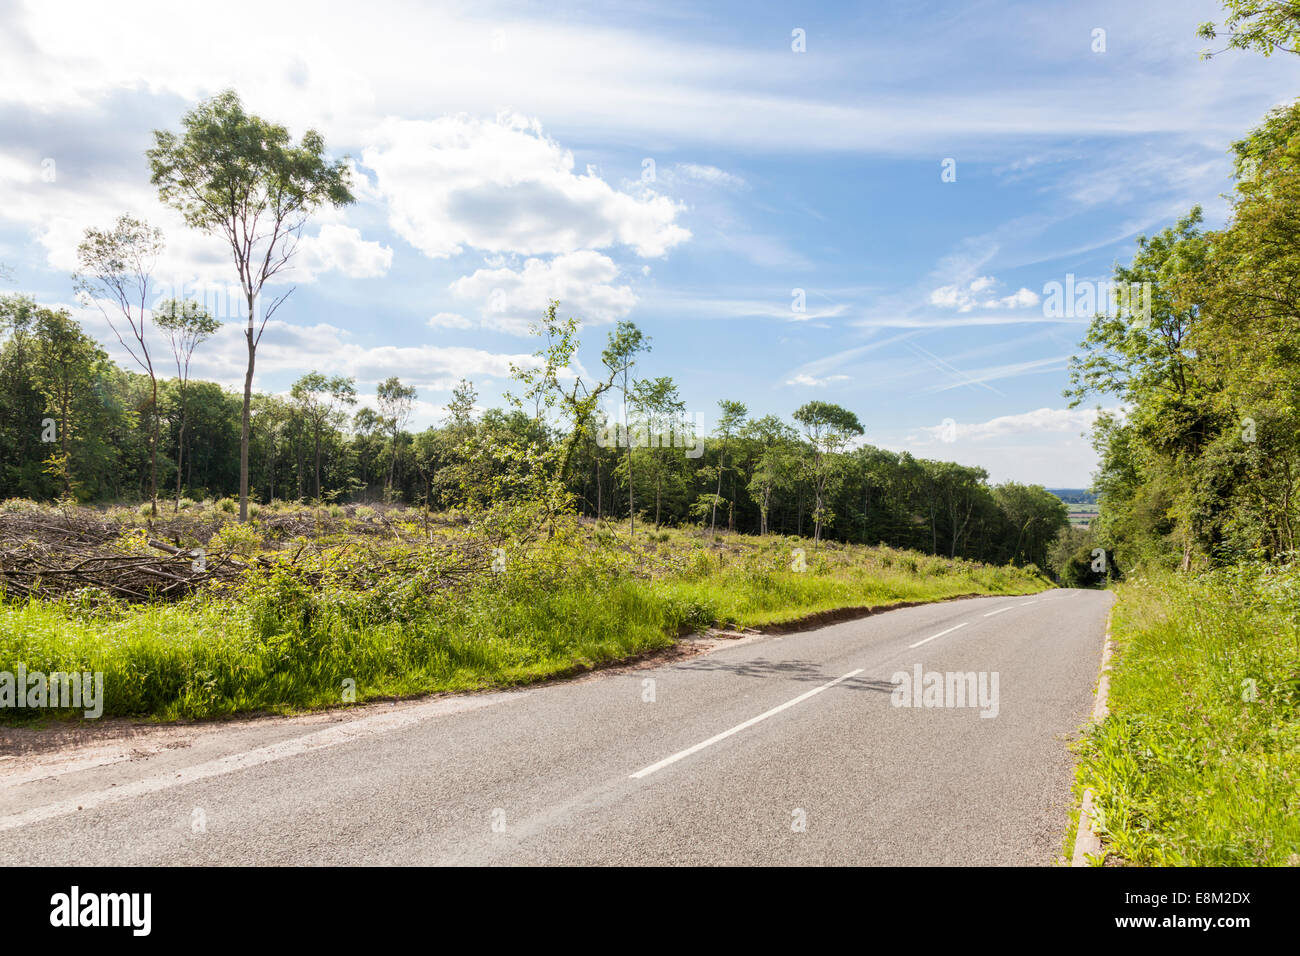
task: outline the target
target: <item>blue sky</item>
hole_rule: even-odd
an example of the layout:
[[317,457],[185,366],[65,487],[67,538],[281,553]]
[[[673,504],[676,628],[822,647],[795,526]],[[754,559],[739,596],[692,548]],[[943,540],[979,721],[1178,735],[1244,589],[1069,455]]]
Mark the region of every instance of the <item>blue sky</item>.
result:
[[[295,289],[259,349],[257,387],[282,392],[307,369],[356,376],[362,394],[393,373],[420,389],[419,426],[437,422],[456,379],[472,378],[485,405],[500,404],[510,365],[536,348],[525,329],[552,296],[584,323],[582,360],[589,376],[612,322],[630,317],[654,339],[642,372],[674,377],[690,410],[708,423],[721,397],[784,416],[814,397],[856,410],[875,445],[984,466],[994,478],[1083,487],[1096,461],[1084,433],[1092,412],[1065,407],[1066,364],[1088,316],[1045,314],[1048,283],[1104,281],[1141,233],[1162,228],[1199,201],[1211,226],[1221,224],[1231,183],[1227,146],[1300,88],[1295,58],[1229,54],[1202,62],[1196,24],[1221,17],[1216,2],[1039,3],[710,4],[391,4],[347,5],[233,4],[221,17],[171,4],[9,4],[0,9],[0,258],[15,275],[5,288],[71,307],[115,356],[121,353],[96,308],[75,303],[70,278],[79,234],[128,210],[165,228],[170,247],[156,274],[161,288],[204,295],[221,310],[232,271],[220,244],[191,232],[155,199],[143,154],[156,127],[178,128],[182,113],[204,96],[233,86],[249,108],[298,132],[312,126],[356,165],[356,205],[314,218],[288,276]],[[200,350],[195,372],[234,387],[242,381],[243,346],[233,311],[230,326]]]

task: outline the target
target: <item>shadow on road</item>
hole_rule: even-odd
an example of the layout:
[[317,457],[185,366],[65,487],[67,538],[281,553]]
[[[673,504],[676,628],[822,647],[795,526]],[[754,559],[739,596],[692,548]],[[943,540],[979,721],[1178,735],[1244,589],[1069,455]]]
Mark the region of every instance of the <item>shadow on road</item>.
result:
[[[729,662],[707,659],[682,664],[673,669],[707,670],[730,673],[737,676],[762,678],[779,677],[817,684],[823,684],[841,675],[827,673],[818,665],[802,660],[787,660],[773,661],[763,658],[737,662]],[[871,691],[888,694],[893,691],[894,685],[888,681],[857,676],[836,686],[859,691]]]

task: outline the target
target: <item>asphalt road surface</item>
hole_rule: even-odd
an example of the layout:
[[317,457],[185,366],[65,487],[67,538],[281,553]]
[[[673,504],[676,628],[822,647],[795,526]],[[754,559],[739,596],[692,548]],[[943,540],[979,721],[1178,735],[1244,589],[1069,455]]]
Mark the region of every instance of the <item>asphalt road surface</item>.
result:
[[[968,599],[902,609],[800,633],[724,641],[694,657],[520,690],[371,705],[318,715],[164,727],[116,724],[46,753],[19,752],[12,736],[0,763],[0,863],[8,865],[147,864],[743,864],[1048,865],[1060,856],[1069,813],[1073,758],[1068,747],[1089,717],[1111,593],[1058,589],[1035,596]],[[920,666],[919,707],[903,700]]]

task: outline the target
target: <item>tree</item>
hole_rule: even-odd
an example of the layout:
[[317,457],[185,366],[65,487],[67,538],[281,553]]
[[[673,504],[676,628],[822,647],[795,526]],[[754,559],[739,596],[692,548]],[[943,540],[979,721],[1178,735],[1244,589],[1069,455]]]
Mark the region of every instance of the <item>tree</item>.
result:
[[812,457],[807,466],[814,490],[814,542],[819,543],[823,523],[834,519],[826,506],[825,497],[827,483],[836,470],[839,456],[851,439],[864,433],[863,427],[854,413],[838,405],[821,401],[814,401],[805,404],[795,411],[793,418],[802,426],[805,436],[812,447]]
[[760,512],[760,535],[767,535],[769,528],[769,516],[773,495],[776,491],[788,488],[793,478],[797,453],[797,432],[774,415],[769,415],[747,423],[744,436],[758,445],[757,461],[747,489]]
[[[482,451],[485,447],[500,457],[497,467],[507,472],[516,488],[527,487],[538,506],[533,517],[525,519],[533,528],[520,527],[520,534],[526,536],[551,521],[561,511],[571,508],[574,496],[566,483],[575,454],[582,440],[592,433],[601,396],[613,387],[617,376],[624,372],[625,395],[627,386],[625,360],[630,363],[629,340],[645,348],[642,335],[632,323],[622,322],[610,336],[603,356],[608,374],[589,385],[573,366],[578,347],[577,321],[572,316],[562,321],[557,318],[558,300],[551,300],[542,322],[532,326],[532,333],[544,339],[543,345],[534,353],[535,363],[526,367],[511,365],[512,374],[526,389],[522,398],[508,393],[506,397],[515,410],[513,418],[499,419],[489,411],[477,436],[480,451],[475,453],[480,467],[484,464]],[[549,430],[542,413],[558,406],[567,422],[564,438],[557,444],[549,441]],[[523,411],[524,399],[532,400],[535,412],[530,420]],[[560,384],[561,376],[572,378],[567,387]]]
[[339,376],[327,377],[317,371],[312,371],[297,381],[291,388],[291,395],[302,411],[312,433],[314,445],[314,484],[316,501],[322,500],[321,487],[321,453],[323,432],[326,426],[341,424],[341,407],[356,403],[355,379]]
[[[650,341],[635,324],[627,320],[621,320],[610,334],[606,347],[602,353],[602,362],[609,373],[608,381],[613,382],[621,377],[625,416],[630,406],[630,373],[635,364],[637,355],[650,351]],[[631,442],[629,433],[627,452],[630,536],[635,535],[635,501]]]
[[350,189],[350,169],[344,160],[327,161],[324,140],[315,130],[308,130],[296,146],[286,128],[245,112],[237,94],[229,89],[200,104],[182,118],[183,132],[154,131],[155,144],[147,154],[160,199],[183,213],[189,226],[223,237],[230,247],[247,309],[246,345],[247,355],[241,428],[240,477],[240,521],[247,521],[251,397],[257,347],[268,321],[293,289],[273,299],[254,323],[263,287],[289,264],[310,214],[323,205],[339,207],[355,201]]
[[72,455],[74,438],[80,438],[84,431],[78,404],[94,391],[95,366],[107,358],[100,348],[83,332],[78,324],[66,311],[41,308],[34,312],[34,324],[38,346],[34,363],[37,385],[57,416],[55,423],[59,450],[45,459],[45,472],[63,486],[62,492],[65,497],[72,497],[76,489]]
[[397,377],[393,376],[379,383],[377,390],[377,400],[380,415],[384,420],[390,433],[391,441],[391,459],[385,487],[386,495],[391,489],[398,455],[399,437],[411,416],[418,393],[414,386],[403,386]]
[[1201,209],[1195,206],[1185,217],[1153,237],[1139,236],[1132,264],[1114,269],[1118,288],[1146,287],[1149,308],[1142,311],[1119,308],[1095,315],[1070,367],[1071,388],[1065,392],[1074,408],[1090,395],[1114,394],[1130,407],[1129,419],[1144,467],[1167,470],[1178,491],[1173,506],[1180,514],[1184,568],[1191,565],[1193,550],[1213,524],[1212,507],[1199,493],[1192,474],[1201,451],[1218,430],[1218,419],[1202,376],[1194,339],[1202,314],[1206,277],[1213,243],[1200,229]]
[[[741,426],[748,412],[747,406],[739,402],[721,399],[718,403],[721,412],[715,432],[719,439],[719,453],[717,471],[717,483],[714,502],[710,517],[710,531],[715,531],[716,506],[721,497],[721,487],[723,474],[726,466],[725,461],[729,443]],[[733,487],[733,497],[729,514],[729,529],[733,527],[733,521],[735,501]]]
[[1222,51],[1202,51],[1202,57],[1208,59],[1229,49],[1256,50],[1268,58],[1276,48],[1291,53],[1300,53],[1300,3],[1295,0],[1226,0],[1224,5],[1228,15],[1220,29],[1212,22],[1204,22],[1198,27],[1197,35],[1203,39],[1214,40],[1223,32],[1227,34],[1227,45]]
[[187,393],[192,356],[197,346],[220,329],[220,323],[198,302],[181,302],[175,299],[169,299],[159,305],[153,312],[154,323],[168,335],[177,369],[180,407],[180,422],[177,443],[177,465],[175,511],[179,511],[182,486],[182,468],[187,425]]
[[34,364],[39,343],[35,338],[36,320],[39,307],[30,296],[7,294],[0,297],[0,334],[7,336],[0,354],[0,484],[0,498],[12,494],[35,498],[45,494],[39,449],[42,431],[32,414],[45,408],[45,400],[37,383]]
[[1216,412],[1217,436],[1204,443],[1195,473],[1197,496],[1188,496],[1204,529],[1203,546],[1280,555],[1294,550],[1300,518],[1300,378],[1295,374],[1300,355],[1300,102],[1270,112],[1263,125],[1233,147],[1237,157],[1236,194],[1230,226],[1214,236],[1213,253],[1202,285],[1203,311],[1192,344],[1209,400]]
[[[680,399],[677,388],[669,376],[653,379],[636,381],[631,398],[631,408],[636,412],[636,426],[644,428],[647,439],[645,459],[647,476],[654,487],[656,528],[661,527],[664,484],[674,474],[674,465],[685,460],[673,445],[674,438],[682,437],[682,419],[686,406]],[[662,447],[666,439],[669,447]]]
[[454,428],[467,428],[472,424],[474,411],[477,400],[477,393],[471,381],[462,378],[453,389],[451,399],[446,405],[447,417],[447,424]]
[[[1000,510],[1015,530],[1015,542],[1009,553],[1013,563],[1033,563],[1044,569],[1048,566],[1048,547],[1060,532],[1069,526],[1068,510],[1061,500],[1039,485],[1025,485],[1008,481],[994,488],[993,493]],[[1020,561],[1023,553],[1025,561]]]
[[[164,246],[161,230],[133,217],[122,214],[110,230],[87,229],[77,251],[79,266],[76,282],[78,289],[97,305],[122,346],[149,377],[151,390],[148,405],[150,428],[150,502],[152,515],[157,515],[157,451],[159,431],[158,384],[146,333],[151,272]],[[120,324],[102,304],[106,297],[130,330],[130,341],[124,338]]]
[[[567,389],[560,384],[561,375],[570,370],[578,349],[578,323],[572,316],[562,321],[557,316],[559,300],[551,300],[541,323],[532,325],[532,333],[545,341],[533,355],[536,361],[532,367],[511,366],[512,377],[527,386],[522,399],[510,394],[506,396],[513,407],[522,411],[524,398],[534,403],[533,425],[538,429],[544,429],[543,413],[559,405],[569,427],[555,457],[551,481],[562,483],[566,479],[576,448],[593,424],[595,411],[603,394],[612,388],[619,369],[610,369],[607,378],[587,386],[581,374],[573,373],[571,385]],[[476,397],[471,387],[465,394],[459,396],[461,413],[468,414]],[[606,355],[614,345],[617,333],[611,333]],[[636,328],[629,323],[620,323],[620,329],[625,325]]]
[[[253,429],[251,439],[259,444],[260,460],[264,469],[265,486],[268,500],[272,501],[276,499],[277,472],[287,434],[292,430],[295,416],[293,406],[278,396],[255,394],[252,413]],[[194,457],[192,453],[190,459],[192,465]]]

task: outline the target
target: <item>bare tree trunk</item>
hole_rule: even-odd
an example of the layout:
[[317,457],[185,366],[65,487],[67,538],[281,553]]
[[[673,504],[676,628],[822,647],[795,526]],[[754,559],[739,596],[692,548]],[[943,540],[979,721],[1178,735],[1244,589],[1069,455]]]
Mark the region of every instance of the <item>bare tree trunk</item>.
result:
[[149,370],[151,381],[151,413],[152,417],[151,440],[151,460],[150,483],[151,516],[157,516],[157,450],[159,435],[159,420],[157,398],[157,381],[151,365]]
[[720,497],[723,463],[723,456],[721,447],[719,451],[718,472],[717,482],[711,510],[710,532],[715,531],[717,503]]
[[179,512],[179,502],[181,497],[184,455],[183,455],[186,426],[185,418],[184,403],[182,403],[182,419],[178,435],[177,473],[175,507],[175,512]]
[[633,472],[633,465],[630,418],[627,413],[628,391],[628,374],[625,368],[623,390],[625,411],[624,415],[627,420],[628,466],[630,537],[634,535],[635,529],[634,487]]
[[395,473],[395,466],[397,458],[397,449],[398,433],[396,427],[392,437],[392,452],[390,460],[390,466],[386,486],[386,491],[391,490]]
[[248,298],[248,326],[246,332],[246,338],[248,353],[248,363],[245,377],[241,421],[240,466],[240,496],[239,517],[240,523],[248,521],[249,467],[249,452],[251,424],[251,391],[254,372],[256,344],[254,340],[253,323],[254,300],[251,294]]

